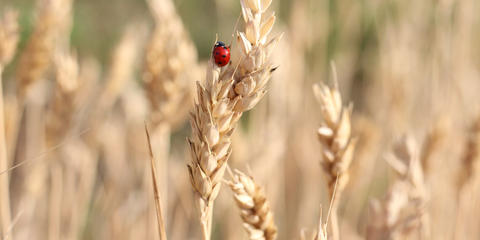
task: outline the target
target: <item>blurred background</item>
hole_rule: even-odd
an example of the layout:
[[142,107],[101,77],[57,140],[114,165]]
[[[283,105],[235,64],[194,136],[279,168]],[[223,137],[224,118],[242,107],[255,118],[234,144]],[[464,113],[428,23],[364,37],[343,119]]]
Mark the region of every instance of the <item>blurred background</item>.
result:
[[[170,239],[199,239],[200,233],[186,164],[190,158],[185,139],[191,134],[187,114],[191,107],[194,82],[204,80],[206,64],[216,37],[227,43],[232,42],[232,34],[243,27],[243,21],[234,29],[241,12],[239,0],[161,0],[158,6],[167,10],[157,10],[144,0],[2,0],[0,4],[1,17],[9,7],[18,11],[19,38],[17,51],[3,73],[3,89],[8,166],[22,165],[9,173],[12,230],[3,229],[3,235],[9,232],[14,239],[158,239],[144,126],[145,119],[152,128],[155,155],[159,158],[167,231]],[[285,34],[273,54],[272,62],[279,67],[272,77],[268,93],[255,109],[245,114],[233,138],[233,153],[229,163],[232,168],[249,169],[257,182],[264,187],[273,207],[280,239],[298,239],[301,229],[311,234],[318,221],[321,203],[325,212],[329,202],[324,176],[319,164],[322,150],[315,133],[322,120],[318,104],[313,96],[312,85],[318,81],[333,85],[331,63],[335,63],[341,95],[345,104],[353,103],[352,129],[358,141],[350,172],[350,179],[341,201],[339,212],[341,239],[365,239],[370,200],[384,198],[395,176],[384,160],[396,140],[407,134],[415,138],[429,195],[426,211],[429,215],[431,239],[478,239],[480,235],[478,216],[480,212],[477,172],[480,147],[480,14],[480,3],[475,0],[296,0],[274,0],[270,9],[276,12],[277,20],[272,35]],[[239,226],[241,221],[228,188],[224,186],[215,205],[212,239],[248,239]],[[179,85],[158,87],[149,82],[150,76]],[[168,106],[155,106],[154,101],[170,101]],[[422,239],[416,235],[397,239]],[[148,54],[159,47],[159,55]],[[59,30],[49,36],[49,28]]]

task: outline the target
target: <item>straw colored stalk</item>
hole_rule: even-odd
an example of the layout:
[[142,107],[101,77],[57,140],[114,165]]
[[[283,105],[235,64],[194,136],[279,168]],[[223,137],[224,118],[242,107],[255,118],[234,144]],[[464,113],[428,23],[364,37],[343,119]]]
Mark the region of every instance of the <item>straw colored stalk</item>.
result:
[[[7,170],[9,165],[8,161],[6,139],[4,116],[3,90],[2,86],[3,84],[2,77],[3,69],[11,60],[15,52],[18,40],[18,21],[17,23],[18,12],[11,10],[6,10],[0,20],[0,172],[3,172]],[[11,212],[10,205],[9,182],[9,176],[8,171],[0,175],[0,232],[4,237],[7,233],[11,226]]]
[[52,59],[56,42],[70,13],[72,0],[39,0],[38,2],[37,17],[33,31],[29,38],[27,43],[21,54],[17,70],[18,93],[21,100],[25,97],[30,87],[37,81],[41,79],[47,70]]
[[351,121],[352,107],[351,103],[347,108],[343,106],[336,78],[335,69],[333,69],[334,73],[334,84],[333,89],[322,83],[316,84],[313,88],[315,96],[320,104],[320,108],[323,119],[323,122],[318,130],[318,135],[322,148],[322,152],[321,165],[325,173],[327,180],[327,185],[330,199],[332,199],[331,208],[330,226],[332,239],[339,240],[339,233],[337,215],[337,209],[341,195],[348,181],[349,177],[348,169],[352,160],[356,143],[356,139],[352,139],[351,134]]
[[277,228],[274,222],[273,213],[269,203],[262,188],[254,181],[253,177],[247,175],[235,169],[232,182],[227,182],[234,194],[234,198],[237,206],[240,210],[240,215],[242,219],[244,228],[249,236],[249,239],[256,240],[272,240],[276,239],[277,233]]
[[151,141],[150,140],[150,135],[147,127],[145,124],[145,130],[147,138],[150,160],[150,164],[152,179],[152,183],[154,194],[155,205],[156,209],[158,228],[160,240],[167,240],[165,226],[162,214],[162,211],[160,197],[160,191],[158,187],[158,178],[155,165],[155,161],[152,149]]
[[204,239],[210,239],[211,223],[213,204],[219,192],[227,161],[231,153],[231,137],[243,112],[250,110],[257,104],[266,92],[266,86],[272,73],[275,69],[270,62],[269,56],[280,36],[267,40],[275,19],[273,14],[268,17],[265,13],[271,2],[267,0],[261,1],[241,0],[243,18],[246,24],[243,32],[237,33],[237,41],[240,46],[238,64],[231,64],[220,69],[211,58],[208,64],[206,81],[204,85],[197,83],[197,98],[191,117],[192,136],[189,140],[192,158],[188,166],[191,182],[195,192],[196,200],[199,209]]
[[428,195],[425,184],[421,165],[414,141],[410,138],[404,138],[394,146],[393,155],[388,156],[387,161],[397,174],[398,178],[390,188],[384,200],[381,202],[377,200],[373,200],[370,205],[370,214],[367,226],[367,240],[388,239],[403,239],[408,238],[413,231],[420,233],[423,239],[429,239],[429,220],[426,211],[426,206]]

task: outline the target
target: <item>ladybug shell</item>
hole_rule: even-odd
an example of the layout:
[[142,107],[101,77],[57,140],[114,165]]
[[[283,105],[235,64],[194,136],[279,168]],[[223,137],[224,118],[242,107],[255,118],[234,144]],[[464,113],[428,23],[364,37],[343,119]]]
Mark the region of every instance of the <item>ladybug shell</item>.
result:
[[225,44],[219,44],[217,43],[214,48],[212,53],[216,64],[221,67],[222,67],[228,64],[230,60],[230,49],[229,47],[224,45]]

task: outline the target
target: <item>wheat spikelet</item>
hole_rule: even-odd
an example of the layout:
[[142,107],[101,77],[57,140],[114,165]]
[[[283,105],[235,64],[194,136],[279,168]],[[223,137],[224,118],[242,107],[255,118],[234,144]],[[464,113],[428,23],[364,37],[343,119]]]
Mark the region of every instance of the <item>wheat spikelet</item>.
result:
[[428,239],[429,235],[428,216],[425,211],[428,195],[425,184],[420,161],[413,139],[409,138],[404,138],[396,144],[393,151],[395,155],[390,155],[386,160],[398,175],[398,180],[392,185],[385,198],[382,203],[376,200],[371,202],[370,209],[370,216],[367,229],[367,239],[371,240],[382,239],[397,239],[401,237],[407,237],[411,232],[415,230],[421,233],[422,239]]
[[77,60],[75,54],[71,54],[59,53],[55,59],[56,77],[54,95],[51,100],[50,105],[50,111],[48,112],[46,125],[47,139],[47,146],[52,146],[59,142],[66,134],[71,125],[76,109],[76,98],[80,85],[78,76],[79,74],[79,69]]
[[265,88],[274,69],[269,60],[269,56],[280,36],[267,41],[269,33],[275,20],[274,14],[267,18],[263,15],[272,1],[247,1],[241,0],[242,12],[246,24],[244,32],[237,33],[237,39],[241,47],[239,50],[241,54],[238,60],[238,65],[231,64],[223,68],[218,67],[210,58],[208,65],[205,85],[197,84],[197,99],[191,117],[192,136],[189,140],[192,158],[188,167],[192,185],[196,193],[196,197],[200,212],[200,216],[204,239],[210,239],[211,217],[213,209],[213,203],[219,192],[227,161],[231,153],[231,136],[242,113],[254,107],[260,100],[266,92]]
[[2,13],[3,15],[0,20],[0,69],[10,62],[15,53],[18,40],[19,36],[18,35],[18,21],[17,23],[18,13],[12,9],[8,9]]
[[17,71],[18,91],[20,96],[23,98],[31,85],[42,77],[46,71],[53,56],[56,41],[69,14],[71,8],[72,0],[39,0],[37,14],[38,14],[33,32],[29,39],[25,48],[22,52],[18,65]]
[[110,108],[115,102],[132,76],[134,71],[137,58],[139,45],[143,36],[142,35],[142,27],[137,24],[130,24],[125,30],[119,42],[114,49],[111,59],[110,67],[106,79],[106,84],[100,97],[98,111],[100,113]]
[[[3,67],[7,65],[11,60],[15,52],[18,39],[18,25],[17,18],[18,14],[13,10],[6,10],[0,20],[0,172],[3,172],[8,169],[8,162],[5,127],[4,109],[3,83],[2,79],[3,71]],[[11,212],[10,203],[9,180],[9,173],[0,174],[0,235],[7,235],[8,230],[11,226]]]
[[427,134],[423,143],[420,156],[420,160],[424,174],[427,176],[431,173],[432,157],[437,150],[438,150],[445,135],[444,122],[439,121],[429,130]]
[[480,116],[471,124],[470,131],[466,134],[468,134],[463,155],[461,160],[462,164],[461,171],[458,176],[457,183],[458,189],[462,189],[467,183],[475,178],[478,173],[480,169],[480,163],[479,159],[480,155]]
[[[323,215],[322,209],[320,206],[320,214],[319,221],[316,232],[315,232],[311,238],[313,240],[328,240],[327,225],[327,223],[323,223],[323,219],[322,221]],[[306,240],[305,231],[303,228],[300,234],[300,239],[302,240]]]
[[192,100],[192,80],[195,76],[197,72],[197,56],[195,47],[192,42],[187,33],[180,18],[176,13],[173,4],[170,0],[150,0],[148,2],[155,19],[155,28],[151,35],[146,48],[145,54],[143,75],[144,85],[152,110],[151,122],[157,125],[161,122],[165,122],[171,125],[175,125],[183,120],[192,105],[186,104]]
[[277,228],[274,222],[273,214],[268,201],[267,200],[263,189],[258,185],[256,183],[253,178],[237,170],[236,170],[232,177],[234,179],[228,184],[233,192],[235,201],[237,206],[240,210],[240,214],[243,222],[244,227],[249,236],[249,239],[256,240],[256,239],[271,240],[276,239],[277,232]]
[[345,108],[342,104],[341,96],[339,91],[336,76],[335,70],[332,66],[334,73],[334,84],[333,89],[322,83],[316,84],[313,88],[315,96],[320,104],[320,108],[323,119],[323,122],[318,130],[318,135],[322,148],[322,154],[321,165],[326,175],[329,194],[330,199],[332,199],[332,203],[331,222],[330,226],[332,230],[331,235],[334,240],[337,240],[339,236],[336,212],[340,197],[348,181],[349,177],[348,169],[352,160],[356,143],[356,139],[352,139],[351,134],[351,124],[352,104]]

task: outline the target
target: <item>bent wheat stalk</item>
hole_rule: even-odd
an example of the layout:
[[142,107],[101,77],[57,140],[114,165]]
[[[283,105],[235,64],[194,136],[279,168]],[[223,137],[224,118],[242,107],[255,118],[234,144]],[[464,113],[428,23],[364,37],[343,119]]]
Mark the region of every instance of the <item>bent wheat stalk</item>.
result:
[[237,41],[241,48],[239,49],[240,55],[236,63],[223,68],[218,67],[211,59],[208,64],[206,81],[204,85],[197,83],[197,99],[191,117],[192,136],[188,140],[191,152],[191,161],[188,166],[191,182],[195,192],[196,201],[200,212],[200,218],[204,239],[210,239],[213,204],[219,192],[227,161],[231,153],[231,137],[243,112],[250,110],[259,102],[266,92],[266,86],[274,69],[269,57],[275,45],[281,36],[266,41],[276,19],[273,13],[269,18],[265,13],[272,0],[257,1],[249,0],[241,0],[242,12],[245,23],[245,28],[243,32],[237,33]]
[[267,200],[263,189],[254,181],[253,177],[247,175],[237,170],[232,175],[232,181],[227,182],[234,194],[234,198],[237,206],[240,210],[240,214],[242,219],[244,228],[248,234],[250,240],[272,240],[276,239],[277,233],[277,228],[274,222],[273,213]]
[[332,66],[334,74],[334,86],[331,88],[322,83],[316,84],[313,88],[315,96],[320,104],[320,108],[323,119],[323,122],[318,130],[318,135],[322,148],[322,155],[321,164],[327,178],[327,182],[330,200],[332,198],[331,207],[331,214],[330,221],[331,236],[333,240],[339,240],[339,233],[337,215],[337,211],[339,200],[349,178],[348,170],[352,159],[356,143],[356,139],[352,139],[351,134],[351,121],[352,107],[351,103],[348,107],[343,107],[340,93],[338,89],[338,85],[334,67]]

